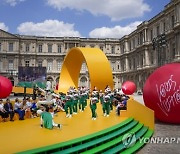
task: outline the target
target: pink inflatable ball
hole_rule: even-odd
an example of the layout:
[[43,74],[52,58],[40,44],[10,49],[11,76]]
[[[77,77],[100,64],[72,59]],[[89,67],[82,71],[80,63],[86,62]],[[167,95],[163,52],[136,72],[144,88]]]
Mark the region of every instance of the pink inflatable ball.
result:
[[136,86],[134,82],[130,81],[125,81],[127,82],[124,82],[122,86],[122,90],[125,95],[132,95],[136,90]]
[[155,70],[148,78],[145,83],[143,90],[143,97],[145,105],[151,109],[154,110],[156,119],[167,123],[171,123],[180,124],[180,63],[173,63],[171,64],[167,64]]
[[3,76],[0,76],[0,98],[5,98],[9,96],[12,91],[13,86],[12,85],[11,81],[7,78]]

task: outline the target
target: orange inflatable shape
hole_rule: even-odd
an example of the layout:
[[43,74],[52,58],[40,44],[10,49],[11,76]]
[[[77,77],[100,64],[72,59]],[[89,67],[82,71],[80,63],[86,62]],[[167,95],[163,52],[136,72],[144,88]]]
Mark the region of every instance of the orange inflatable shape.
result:
[[78,85],[78,81],[80,73],[80,70],[83,62],[86,62],[87,67],[89,72],[90,82],[90,88],[92,91],[95,85],[99,90],[104,90],[107,85],[109,85],[112,90],[114,86],[112,72],[110,64],[105,54],[98,48],[85,48],[77,47],[79,48],[74,48],[70,49],[65,58],[61,70],[59,83],[58,92],[62,92],[66,93],[68,90],[70,86],[76,87],[77,89]]

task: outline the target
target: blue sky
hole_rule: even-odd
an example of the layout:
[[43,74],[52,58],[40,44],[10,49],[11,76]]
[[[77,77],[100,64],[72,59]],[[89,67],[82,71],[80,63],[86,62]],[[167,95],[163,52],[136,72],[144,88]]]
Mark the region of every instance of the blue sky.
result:
[[57,36],[61,37],[68,36],[89,37],[104,38],[120,38],[136,29],[137,25],[138,25],[143,21],[150,19],[164,9],[164,6],[170,2],[170,0],[0,0],[0,28],[14,34],[32,35],[45,36]]

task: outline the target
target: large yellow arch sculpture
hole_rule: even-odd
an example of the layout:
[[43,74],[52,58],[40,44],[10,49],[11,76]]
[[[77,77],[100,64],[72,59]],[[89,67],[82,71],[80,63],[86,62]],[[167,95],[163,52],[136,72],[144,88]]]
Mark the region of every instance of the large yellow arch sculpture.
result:
[[77,47],[79,48],[74,48],[70,49],[65,58],[63,64],[60,75],[59,83],[58,92],[62,92],[66,93],[68,90],[70,86],[76,87],[77,89],[78,85],[78,81],[81,67],[83,62],[87,62],[86,63],[89,73],[90,79],[91,91],[95,86],[99,89],[104,90],[104,89],[108,84],[112,90],[114,85],[113,83],[113,79],[111,67],[109,62],[106,56],[100,49],[96,48],[83,48]]

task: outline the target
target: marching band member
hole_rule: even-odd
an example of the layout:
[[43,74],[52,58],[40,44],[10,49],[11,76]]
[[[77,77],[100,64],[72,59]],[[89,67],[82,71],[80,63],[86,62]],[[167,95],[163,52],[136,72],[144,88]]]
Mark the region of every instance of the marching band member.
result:
[[104,116],[105,116],[109,117],[110,105],[110,100],[111,102],[110,97],[107,90],[105,93],[103,105],[103,110]]
[[80,91],[80,95],[79,104],[79,108],[81,112],[83,112],[85,107],[86,93],[84,91]]
[[[72,118],[70,117],[72,117],[72,113],[73,109],[72,111],[73,101],[73,97],[70,92],[67,92],[67,96],[65,98],[65,107],[66,117]],[[69,113],[68,111],[69,108]]]
[[108,94],[110,98],[110,108],[111,112],[113,109],[113,101],[114,97],[113,99],[113,93],[111,91],[110,87],[108,85],[105,90]]
[[76,90],[74,93],[73,107],[73,113],[76,114],[77,114],[77,110],[78,106],[79,96]]
[[92,114],[92,120],[96,120],[97,115],[96,110],[97,108],[96,103],[98,103],[98,98],[97,98],[95,93],[92,93],[92,95],[90,99],[90,106]]

